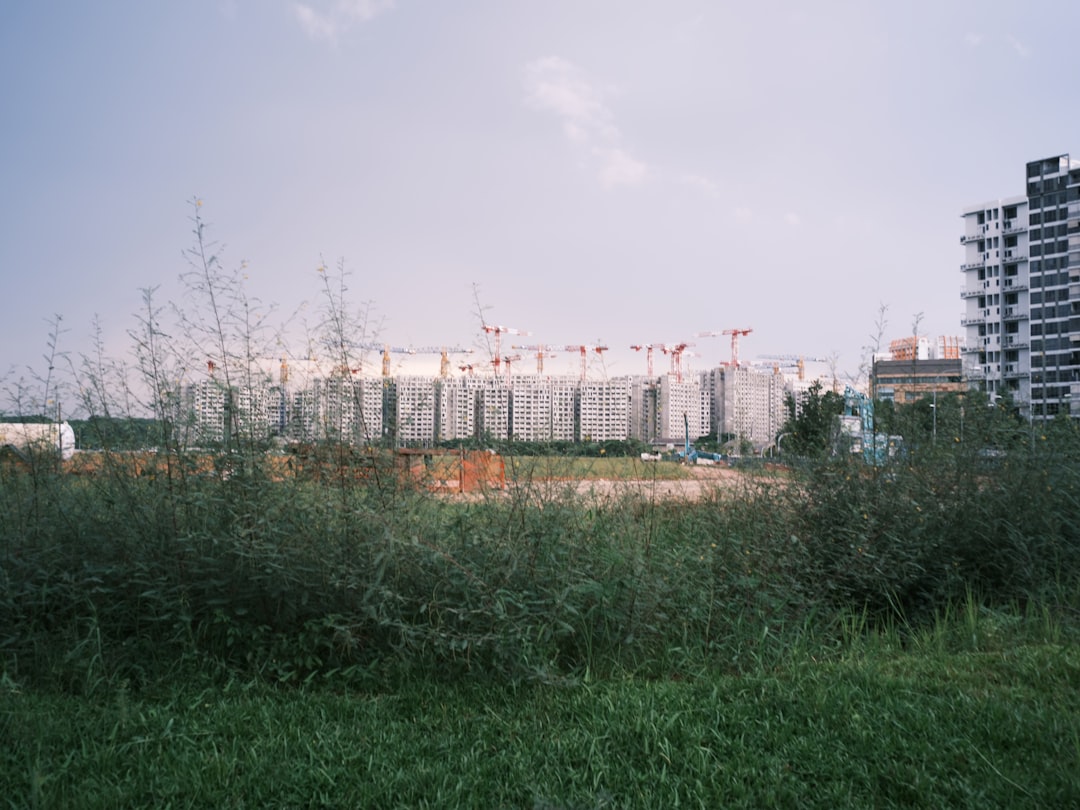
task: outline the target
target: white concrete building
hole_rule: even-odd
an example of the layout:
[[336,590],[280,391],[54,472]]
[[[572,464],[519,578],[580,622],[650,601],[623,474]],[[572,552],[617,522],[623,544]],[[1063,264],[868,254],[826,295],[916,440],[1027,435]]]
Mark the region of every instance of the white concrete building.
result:
[[478,435],[496,440],[505,440],[509,438],[509,414],[510,391],[502,377],[475,378],[479,384],[476,390],[476,400]]
[[702,385],[700,376],[693,380],[678,381],[674,375],[663,375],[655,389],[657,399],[656,408],[656,439],[685,439],[688,430],[690,442],[711,432],[710,422],[711,408],[710,397]]
[[443,441],[465,440],[475,438],[478,431],[476,386],[469,382],[475,378],[457,377],[440,379],[436,386],[438,397],[438,440]]
[[388,377],[384,407],[388,416],[386,428],[395,446],[402,447],[430,446],[436,439],[436,381],[434,377],[420,376]]
[[711,407],[711,428],[721,437],[726,435],[751,442],[758,451],[774,442],[785,420],[784,401],[785,384],[783,376],[776,373],[758,371],[748,366],[724,366],[702,373],[702,386],[707,390]]
[[181,399],[179,425],[182,443],[196,445],[221,443],[225,437],[225,415],[229,398],[225,386],[215,379],[211,378],[185,386]]
[[510,428],[512,438],[518,441],[550,441],[552,437],[552,385],[549,378],[535,376],[520,376],[515,378],[510,397]]
[[961,292],[964,307],[961,325],[967,330],[963,358],[966,372],[983,381],[992,400],[1007,390],[1025,415],[1038,419],[1072,411],[1072,401],[1080,397],[1080,163],[1065,154],[1027,163],[1025,194],[969,206],[962,211],[963,281]]
[[622,377],[604,381],[581,380],[578,387],[579,441],[588,441],[626,440],[629,436],[630,420],[630,395],[631,377]]

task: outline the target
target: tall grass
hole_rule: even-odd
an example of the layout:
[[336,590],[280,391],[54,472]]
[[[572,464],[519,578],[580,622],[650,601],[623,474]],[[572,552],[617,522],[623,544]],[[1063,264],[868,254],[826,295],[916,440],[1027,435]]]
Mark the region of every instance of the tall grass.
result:
[[[146,683],[187,665],[251,674],[284,684],[421,672],[560,681],[627,671],[657,675],[711,666],[734,672],[757,668],[811,644],[823,655],[837,639],[853,636],[850,616],[862,616],[859,631],[897,629],[915,638],[959,605],[1037,612],[1050,618],[1059,635],[1076,629],[1078,485],[1073,468],[1048,468],[1038,455],[943,483],[939,468],[901,466],[882,473],[851,463],[830,463],[784,480],[749,476],[698,501],[670,501],[630,487],[607,501],[581,497],[569,488],[547,488],[532,479],[476,499],[445,498],[396,480],[336,474],[334,486],[302,475],[274,477],[258,455],[216,470],[180,452],[135,476],[119,455],[93,476],[70,476],[45,466],[0,468],[0,621],[4,672],[13,680],[86,692],[102,679]],[[1039,491],[1016,495],[1034,479]]]

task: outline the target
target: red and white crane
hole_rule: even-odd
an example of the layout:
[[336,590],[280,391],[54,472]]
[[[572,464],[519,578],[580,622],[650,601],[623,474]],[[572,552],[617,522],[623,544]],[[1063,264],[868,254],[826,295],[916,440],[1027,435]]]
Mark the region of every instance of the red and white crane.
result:
[[581,344],[577,345],[565,345],[561,350],[572,352],[579,352],[580,356],[580,376],[581,380],[585,380],[587,375],[587,355],[590,351],[599,355],[610,348],[604,345],[590,345]]
[[682,382],[682,367],[681,363],[682,357],[687,348],[696,344],[685,342],[681,342],[673,345],[666,345],[662,346],[662,351],[666,354],[671,355],[671,372],[675,377],[677,382]]
[[636,344],[629,347],[636,351],[640,351],[645,350],[647,359],[647,375],[650,377],[654,376],[653,355],[653,351],[656,349],[664,350],[664,344]]
[[449,376],[450,364],[448,355],[451,353],[458,354],[471,354],[474,349],[461,347],[431,346],[426,347],[407,347],[406,352],[412,354],[432,354],[437,353],[441,355],[440,360],[440,377],[445,378]]
[[702,332],[697,335],[699,337],[731,336],[731,367],[738,367],[738,347],[739,337],[748,335],[754,330],[751,328],[736,328],[720,331]]
[[504,326],[484,324],[482,327],[483,331],[489,334],[494,334],[495,338],[494,353],[492,364],[497,376],[503,359],[501,356],[501,335],[507,334],[523,336],[527,336],[531,334],[530,332]]
[[506,366],[506,383],[508,388],[512,388],[512,381],[511,374],[512,364],[522,359],[522,355],[518,354],[514,354],[502,358],[502,359]]
[[543,345],[522,345],[514,344],[511,348],[517,350],[522,350],[535,353],[535,357],[537,361],[537,375],[543,375],[543,362],[545,358],[550,358],[558,356],[551,351],[551,347]]

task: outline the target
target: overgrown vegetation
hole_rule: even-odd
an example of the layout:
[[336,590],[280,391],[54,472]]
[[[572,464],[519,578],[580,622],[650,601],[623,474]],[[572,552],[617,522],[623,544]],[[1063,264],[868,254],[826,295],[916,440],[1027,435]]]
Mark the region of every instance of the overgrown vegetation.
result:
[[[882,467],[830,455],[784,475],[750,474],[693,502],[661,498],[657,482],[601,498],[580,496],[542,459],[511,459],[511,488],[468,498],[437,496],[342,442],[322,448],[316,474],[263,451],[237,427],[215,464],[188,448],[165,385],[146,389],[162,432],[153,455],[105,451],[93,473],[75,476],[50,463],[0,463],[0,781],[13,805],[298,805],[610,807],[657,806],[1068,806],[1080,803],[1080,659],[1080,434],[1067,419],[1026,428],[983,407],[964,413],[963,435],[945,408],[908,455]],[[175,379],[177,354],[163,345],[149,294],[139,343],[142,373],[150,380]],[[122,397],[90,384],[89,412],[113,416]],[[614,461],[572,459],[572,477],[588,476],[581,464],[612,466]]]

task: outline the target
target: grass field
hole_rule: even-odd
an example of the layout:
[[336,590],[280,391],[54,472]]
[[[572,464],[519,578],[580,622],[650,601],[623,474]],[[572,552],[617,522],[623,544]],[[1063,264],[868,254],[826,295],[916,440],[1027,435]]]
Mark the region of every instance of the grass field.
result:
[[447,683],[423,678],[385,690],[285,690],[233,681],[206,687],[178,683],[166,690],[133,695],[120,688],[86,698],[5,689],[2,696],[4,796],[12,807],[460,807],[588,808],[603,807],[872,807],[1066,808],[1080,805],[1080,652],[1059,644],[1023,644],[1004,651],[914,654],[886,649],[860,651],[828,664],[798,659],[773,672],[734,676],[711,671],[665,679],[620,678],[552,684]]

